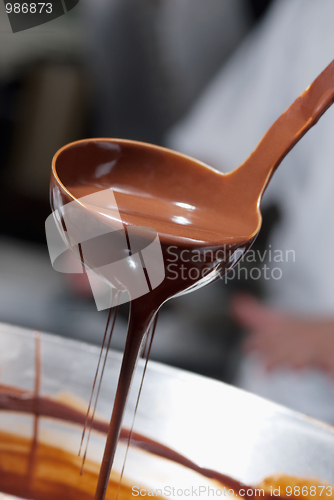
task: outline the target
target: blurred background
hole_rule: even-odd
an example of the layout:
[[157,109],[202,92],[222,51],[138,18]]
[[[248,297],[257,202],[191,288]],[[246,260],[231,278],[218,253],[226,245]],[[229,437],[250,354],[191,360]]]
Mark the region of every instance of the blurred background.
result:
[[[214,76],[227,62],[246,35],[261,22],[271,2],[266,0],[82,0],[71,12],[45,25],[13,34],[2,3],[0,5],[0,321],[37,329],[100,344],[105,329],[106,311],[97,312],[92,298],[73,286],[68,277],[52,270],[46,247],[44,223],[49,213],[49,184],[51,161],[55,151],[66,143],[86,137],[120,137],[140,140],[164,145],[167,133],[188,111]],[[236,289],[250,289],[261,297],[261,282],[231,279],[227,283],[219,282],[207,288],[171,302],[161,312],[151,358],[233,383],[238,370],[241,333],[229,316],[229,294]],[[118,318],[113,344],[114,348],[121,349],[125,339],[127,311],[125,307]],[[278,216],[276,208],[270,208],[264,219],[264,228],[257,243],[258,248],[263,248],[270,229]]]

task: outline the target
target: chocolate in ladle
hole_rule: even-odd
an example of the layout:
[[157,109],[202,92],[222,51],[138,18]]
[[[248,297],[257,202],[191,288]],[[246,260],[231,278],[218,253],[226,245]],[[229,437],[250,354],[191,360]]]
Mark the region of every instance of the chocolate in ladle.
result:
[[[232,173],[223,174],[193,159],[166,149],[133,141],[110,139],[95,139],[76,142],[66,146],[57,153],[53,162],[51,186],[51,202],[54,209],[90,194],[111,189],[114,193],[122,223],[127,230],[135,226],[152,228],[158,233],[166,265],[170,246],[176,246],[177,266],[186,269],[175,278],[166,266],[166,274],[161,284],[147,294],[132,300],[127,339],[120,376],[95,498],[100,500],[104,498],[120,431],[123,413],[133,373],[143,340],[155,315],[164,302],[172,297],[204,285],[216,279],[235,265],[257,236],[261,226],[260,204],[263,193],[275,170],[284,157],[305,133],[313,126],[334,100],[334,62],[332,62],[314,82],[270,128],[250,157]],[[193,251],[196,249],[203,257],[195,263],[199,272],[195,276],[189,271],[195,262],[182,262],[182,250]],[[124,257],[129,255],[130,248],[123,248]],[[84,265],[94,268],[94,263],[85,261]],[[96,207],[96,220],[101,215]]]

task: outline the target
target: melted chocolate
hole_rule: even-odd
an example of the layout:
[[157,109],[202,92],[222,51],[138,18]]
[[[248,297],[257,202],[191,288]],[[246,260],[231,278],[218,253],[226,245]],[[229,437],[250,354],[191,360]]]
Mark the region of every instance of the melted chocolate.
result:
[[[238,226],[228,217],[222,221],[223,207],[218,215],[214,208],[221,199],[221,192],[207,198],[200,195],[204,182],[211,191],[217,183],[217,176],[223,187],[224,178],[213,170],[188,158],[164,149],[126,141],[98,140],[78,143],[76,147],[65,150],[60,154],[56,162],[57,173],[63,184],[53,183],[53,204],[61,198],[64,204],[73,200],[63,186],[76,198],[111,187],[114,192],[122,222],[126,228],[130,226],[149,226],[157,230],[166,264],[169,257],[169,248],[173,245],[177,268],[184,266],[185,274],[174,277],[166,265],[166,276],[162,283],[148,294],[132,301],[127,338],[119,381],[95,499],[103,499],[109,476],[121,426],[122,418],[133,373],[141,348],[150,326],[161,305],[170,298],[189,289],[214,280],[233,266],[238,259],[236,252],[240,251],[239,258],[254,240],[255,234],[249,239],[249,230],[240,216]],[[198,250],[202,257],[196,262],[182,262],[182,252]],[[96,172],[100,164],[108,164],[112,166],[106,175],[96,177]],[[199,278],[194,279],[189,271],[196,266]],[[194,205],[199,197],[203,206]],[[223,205],[228,201],[223,196]],[[98,267],[91,263],[90,268]],[[128,255],[125,247],[124,256]]]
[[[27,391],[7,386],[0,386],[0,410],[13,411],[23,413],[33,414],[36,409],[39,416],[53,418],[76,424],[82,425],[85,420],[85,414],[79,410],[60,402],[47,397],[41,397]],[[136,432],[131,432],[131,445],[138,447],[156,455],[168,459],[186,466],[203,474],[202,470],[207,471],[199,467],[189,460],[167,447]],[[98,419],[94,419],[92,423],[92,428],[99,432],[107,434],[109,426],[108,422]],[[120,439],[126,441],[129,439],[130,430],[123,428],[120,434]],[[230,479],[217,472],[211,471],[218,477]]]
[[[80,411],[61,402],[46,397],[42,397],[34,393],[7,386],[0,386],[0,410],[13,411],[22,413],[35,414],[35,411],[41,417],[50,417],[76,424],[83,425],[85,421],[85,414]],[[136,432],[131,431],[131,445],[137,447],[155,455],[172,461],[191,469],[208,478],[214,479],[223,485],[236,491],[242,488],[250,489],[244,484],[218,472],[200,467],[196,464],[182,455],[154,440],[148,438]],[[94,419],[91,424],[93,429],[99,432],[108,433],[109,426],[108,422],[98,419]],[[126,442],[130,439],[130,431],[123,428],[120,433],[120,439]],[[34,452],[36,455],[36,448]]]
[[[103,500],[121,427],[123,413],[132,376],[141,347],[154,316],[165,301],[176,295],[203,285],[216,279],[235,265],[240,257],[252,244],[261,226],[261,216],[259,208],[262,195],[274,171],[287,153],[333,102],[334,96],[334,61],[272,126],[247,161],[232,173],[224,175],[195,160],[162,148],[124,140],[100,139],[81,141],[65,147],[58,152],[54,160],[51,187],[51,201],[54,209],[88,194],[112,188],[115,195],[122,223],[125,229],[135,226],[153,227],[159,235],[166,265],[170,246],[177,246],[177,268],[185,267],[186,274],[173,279],[167,265],[165,278],[161,284],[145,296],[132,300],[127,339],[120,376],[96,493],[95,500]],[[182,262],[182,251],[201,250],[203,257],[196,265],[200,273],[195,279],[188,272],[194,263]],[[204,250],[212,250],[212,258],[208,261]],[[128,248],[123,248],[124,256],[128,255]],[[95,267],[94,262],[88,262],[88,266]],[[205,278],[201,273],[206,268]]]
[[[79,476],[81,464],[79,458],[63,450],[58,449],[39,442],[34,452],[35,456],[34,472],[30,471],[29,464],[31,457],[31,440],[6,433],[0,432],[0,479],[1,491],[14,495],[35,500],[57,500],[61,498],[68,500],[92,500],[96,486],[98,475],[98,468],[96,464],[89,462],[83,479],[79,480]],[[303,486],[307,487],[328,484],[314,479],[305,479],[281,475],[267,478],[255,487],[246,485],[230,477],[210,469],[203,468],[170,448],[138,433],[122,428],[119,439],[127,443],[131,434],[131,446],[137,447],[147,452],[179,464],[219,483],[227,489],[232,489],[236,493],[243,489],[242,497],[250,499],[259,497],[254,488],[263,488],[265,493],[261,498],[273,498],[269,490],[281,487],[281,491],[286,491],[286,487]],[[40,418],[49,417],[80,425],[85,422],[85,413],[58,401],[30,392],[11,387],[0,385],[0,410],[32,414],[37,411]],[[125,480],[120,486],[118,476],[113,474],[109,482],[107,492],[108,498],[116,498],[119,488],[121,494],[120,498],[129,499],[133,498],[131,485]],[[97,419],[93,419],[92,428],[101,433],[107,433],[109,428],[109,422]],[[286,498],[284,496],[274,495],[278,500]],[[321,497],[317,495],[309,497],[317,500]]]
[[[65,451],[39,442],[36,452],[34,474],[28,476],[27,471],[30,458],[31,440],[18,436],[0,432],[0,477],[1,491],[22,498],[32,500],[93,500],[98,476],[99,468],[97,464],[88,461],[84,477],[80,476],[81,459]],[[107,498],[111,499],[115,498],[118,487],[118,476],[113,474],[109,483],[107,493]],[[123,481],[121,487],[120,498],[124,500],[132,498],[130,485]]]

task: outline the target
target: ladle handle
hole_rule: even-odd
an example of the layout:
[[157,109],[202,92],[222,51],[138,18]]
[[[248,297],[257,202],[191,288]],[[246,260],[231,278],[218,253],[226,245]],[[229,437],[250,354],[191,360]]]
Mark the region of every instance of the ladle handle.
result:
[[[248,192],[252,197],[260,198],[267,186],[274,172],[285,156],[313,125],[315,125],[324,112],[329,108],[334,101],[334,60],[326,68],[313,82],[274,123],[264,136],[256,148],[246,161],[235,171],[235,175],[240,176],[240,181],[247,186]],[[250,188],[252,193],[249,192]]]

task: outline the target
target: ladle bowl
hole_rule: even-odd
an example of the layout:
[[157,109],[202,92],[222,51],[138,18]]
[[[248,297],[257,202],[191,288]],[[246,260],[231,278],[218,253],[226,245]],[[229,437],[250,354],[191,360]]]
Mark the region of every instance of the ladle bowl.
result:
[[[70,200],[77,200],[89,194],[111,190],[115,195],[122,222],[127,225],[146,226],[150,223],[158,229],[160,240],[197,246],[220,245],[230,241],[237,242],[245,238],[250,239],[259,228],[259,217],[250,212],[248,207],[242,213],[238,221],[239,193],[233,189],[231,174],[226,175],[193,158],[159,146],[123,139],[88,139],[75,142],[65,146],[58,151],[53,159],[52,172],[52,203],[55,209],[60,200],[53,190],[57,185],[63,187],[64,192],[60,194],[64,204]],[[105,210],[115,210],[112,200],[108,200],[102,195],[96,199]],[[218,213],[219,225],[216,225]],[[203,216],[207,216],[203,225]]]
[[[53,160],[51,184],[51,203],[59,231],[68,245],[87,268],[94,271],[107,284],[120,292],[128,292],[131,300],[153,291],[160,305],[171,297],[202,286],[216,279],[235,265],[257,236],[262,222],[260,207],[262,196],[275,170],[287,153],[318,120],[334,100],[334,62],[332,62],[291,106],[275,122],[246,161],[230,174],[224,174],[194,159],[164,148],[134,141],[117,139],[88,139],[67,145],[58,151]],[[198,256],[197,260],[183,258],[189,254]],[[171,247],[175,247],[174,260],[170,258]],[[116,268],[122,264],[123,271],[117,275]],[[187,268],[180,279],[181,267]],[[144,255],[144,250],[149,247],[151,251]],[[117,261],[117,266],[107,266]]]

